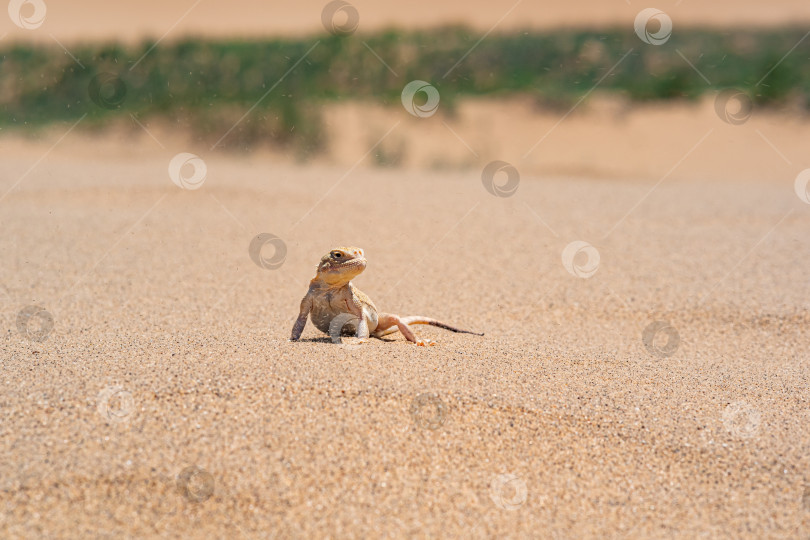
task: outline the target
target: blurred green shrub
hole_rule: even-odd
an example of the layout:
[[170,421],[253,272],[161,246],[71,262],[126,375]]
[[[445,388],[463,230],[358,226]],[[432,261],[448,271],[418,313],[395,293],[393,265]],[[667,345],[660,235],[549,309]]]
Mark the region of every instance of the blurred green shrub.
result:
[[[757,105],[775,105],[795,99],[810,108],[810,40],[802,41],[790,55],[784,56],[806,33],[800,29],[718,31],[678,29],[662,47],[645,44],[631,30],[527,32],[489,36],[464,57],[480,36],[478,32],[455,27],[413,32],[390,31],[364,36],[232,42],[189,40],[166,45],[149,42],[129,47],[113,44],[77,46],[70,51],[84,64],[83,68],[57,46],[11,44],[0,49],[0,127],[27,126],[74,120],[86,113],[93,126],[119,116],[133,114],[140,119],[161,116],[187,126],[212,144],[253,106],[256,106],[223,143],[224,148],[249,148],[263,143],[289,147],[306,154],[319,151],[325,144],[319,109],[326,101],[348,99],[371,100],[397,106],[403,86],[414,78],[428,81],[440,91],[443,107],[450,111],[455,100],[466,95],[500,96],[517,93],[533,95],[539,104],[562,106],[575,102],[601,79],[600,90],[617,92],[632,100],[696,99],[704,93],[732,86],[748,93]],[[319,43],[307,57],[279,81],[318,39]],[[685,62],[684,56],[710,80],[710,84]],[[388,68],[371,53],[369,48],[388,64]],[[632,49],[621,63],[616,62]]]

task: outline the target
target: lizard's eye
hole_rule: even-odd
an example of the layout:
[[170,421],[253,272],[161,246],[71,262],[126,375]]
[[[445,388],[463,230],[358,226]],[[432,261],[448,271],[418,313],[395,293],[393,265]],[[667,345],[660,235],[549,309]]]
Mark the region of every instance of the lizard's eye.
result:
[[342,257],[342,253],[338,252],[333,252],[332,256],[335,258],[339,258],[338,259]]

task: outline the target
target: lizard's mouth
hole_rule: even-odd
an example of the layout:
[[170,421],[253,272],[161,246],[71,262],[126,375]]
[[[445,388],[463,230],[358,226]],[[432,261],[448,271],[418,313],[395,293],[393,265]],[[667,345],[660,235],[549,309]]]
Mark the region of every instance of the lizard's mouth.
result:
[[350,269],[358,269],[361,271],[365,268],[367,264],[367,260],[364,258],[357,258],[347,261],[343,262],[335,266],[334,270],[338,271],[342,271]]
[[344,275],[349,276],[350,279],[363,272],[367,264],[367,260],[364,258],[356,258],[338,263],[332,262],[328,268],[328,273],[332,275],[342,276]]

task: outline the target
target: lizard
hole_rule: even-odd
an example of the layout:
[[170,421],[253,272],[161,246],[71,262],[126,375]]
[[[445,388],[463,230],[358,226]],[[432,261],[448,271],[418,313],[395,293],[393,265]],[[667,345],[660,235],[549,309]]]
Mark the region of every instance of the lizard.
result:
[[309,316],[317,328],[323,332],[335,337],[341,334],[353,335],[360,339],[360,343],[368,341],[369,336],[377,338],[399,331],[410,342],[419,346],[434,345],[432,341],[418,338],[408,325],[413,324],[428,324],[459,333],[465,333],[483,336],[484,334],[461,329],[428,317],[418,316],[410,316],[402,317],[394,314],[379,312],[370,298],[350,282],[366,269],[367,263],[363,249],[355,247],[336,247],[322,257],[318,265],[316,275],[311,281],[307,292],[300,304],[299,314],[293,327],[290,340],[295,342],[300,338]]

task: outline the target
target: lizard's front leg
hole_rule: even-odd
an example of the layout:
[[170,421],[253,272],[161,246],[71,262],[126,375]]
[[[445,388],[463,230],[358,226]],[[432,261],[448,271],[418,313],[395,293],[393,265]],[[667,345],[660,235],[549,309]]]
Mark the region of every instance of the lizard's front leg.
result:
[[350,308],[350,312],[347,314],[349,319],[343,323],[354,322],[356,327],[355,336],[347,339],[347,344],[361,344],[369,342],[370,330],[370,325],[369,323],[371,315],[367,306],[359,307],[359,314],[356,314],[354,310]]
[[308,293],[301,301],[299,315],[293,327],[290,340],[295,341],[299,339],[305,327],[308,316],[312,308],[312,301]]
[[359,321],[357,327],[356,337],[364,340],[368,339],[370,334],[368,320],[367,315],[364,308]]

